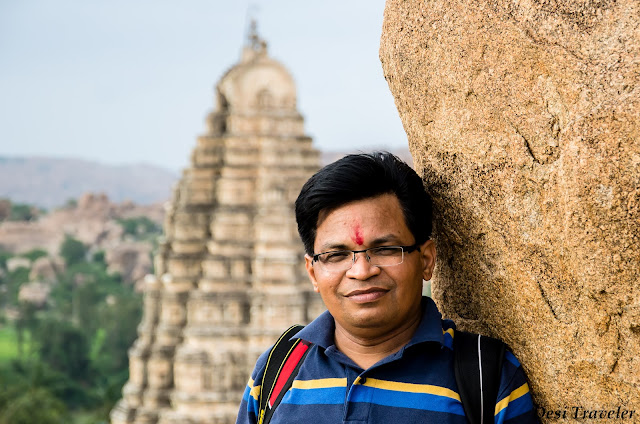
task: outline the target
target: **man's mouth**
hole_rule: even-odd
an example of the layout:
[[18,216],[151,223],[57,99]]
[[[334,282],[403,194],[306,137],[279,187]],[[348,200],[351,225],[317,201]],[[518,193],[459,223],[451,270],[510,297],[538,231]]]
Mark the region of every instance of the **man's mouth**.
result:
[[379,299],[385,295],[389,290],[381,288],[376,287],[372,288],[353,290],[345,295],[348,299],[357,303],[366,303],[375,301]]

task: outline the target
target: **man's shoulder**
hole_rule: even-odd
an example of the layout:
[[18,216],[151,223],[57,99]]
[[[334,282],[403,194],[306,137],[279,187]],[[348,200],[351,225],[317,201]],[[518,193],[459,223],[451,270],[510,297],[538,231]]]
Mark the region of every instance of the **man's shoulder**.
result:
[[251,374],[251,378],[255,383],[255,385],[259,385],[259,381],[261,381],[265,371],[269,357],[269,355],[274,345],[272,345],[262,353],[258,358],[255,363],[254,369]]

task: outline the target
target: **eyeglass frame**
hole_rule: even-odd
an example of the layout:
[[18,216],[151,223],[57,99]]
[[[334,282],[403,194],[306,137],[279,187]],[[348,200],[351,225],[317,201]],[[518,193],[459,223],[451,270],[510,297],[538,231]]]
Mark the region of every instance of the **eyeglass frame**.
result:
[[[381,246],[377,246],[361,250],[337,250],[327,251],[316,254],[311,255],[312,259],[312,263],[319,262],[319,256],[327,253],[331,253],[350,252],[353,254],[351,263],[351,267],[345,269],[345,271],[349,270],[355,264],[356,260],[356,254],[364,252],[367,262],[371,265],[378,267],[385,267],[401,265],[404,261],[404,253],[411,253],[416,250],[419,250],[421,243],[416,243],[413,245],[401,245]],[[402,260],[400,263],[392,265],[375,265],[370,262],[371,258],[367,252],[374,249],[380,249],[383,248],[402,248]]]

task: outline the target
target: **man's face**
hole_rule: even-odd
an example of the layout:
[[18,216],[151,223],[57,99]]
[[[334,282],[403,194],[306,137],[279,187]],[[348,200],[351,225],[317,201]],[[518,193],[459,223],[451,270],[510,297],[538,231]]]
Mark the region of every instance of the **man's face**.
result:
[[[370,264],[363,253],[356,254],[356,261],[350,269],[339,273],[327,272],[319,262],[314,264],[311,257],[306,256],[306,268],[315,290],[319,293],[337,325],[352,333],[361,333],[365,328],[369,334],[385,334],[399,328],[420,314],[422,280],[430,280],[435,260],[435,246],[429,239],[416,251],[404,254],[404,262],[396,266],[378,267]],[[329,212],[318,226],[314,246],[314,253],[336,250],[361,250],[372,247],[415,244],[415,239],[407,226],[397,197],[391,193],[349,203]]]

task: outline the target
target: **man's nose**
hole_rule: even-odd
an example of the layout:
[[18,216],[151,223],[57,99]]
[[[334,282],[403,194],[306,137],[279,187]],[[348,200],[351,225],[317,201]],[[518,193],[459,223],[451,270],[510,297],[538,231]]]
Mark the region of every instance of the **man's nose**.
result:
[[366,256],[366,252],[354,253],[353,262],[351,268],[347,272],[347,277],[357,279],[363,280],[371,277],[380,273],[380,268],[372,264],[368,261]]

